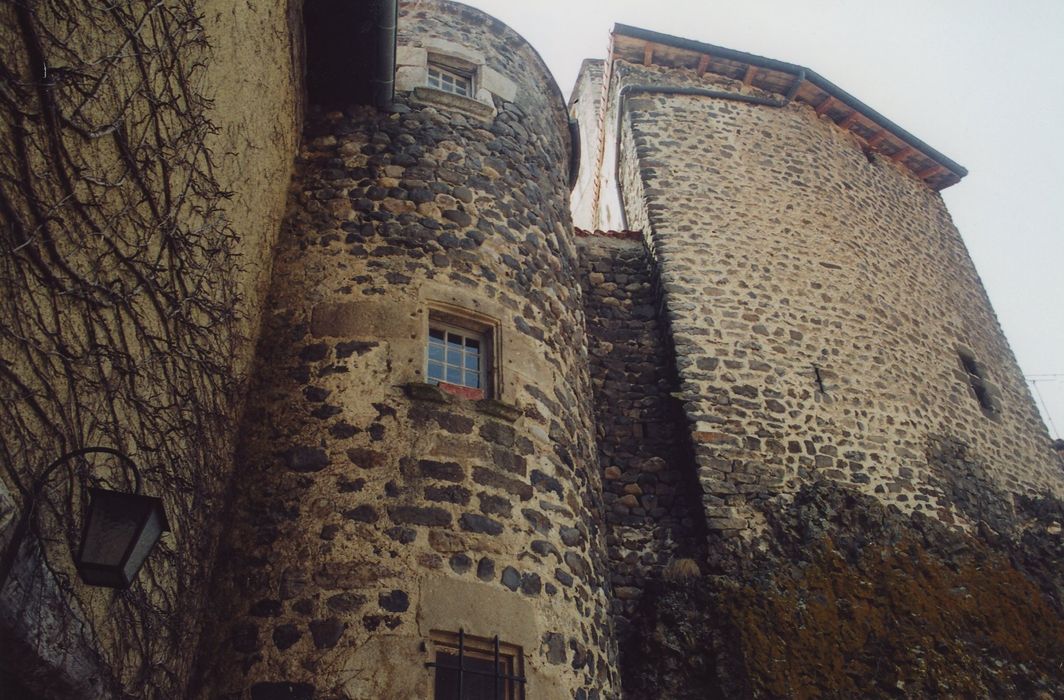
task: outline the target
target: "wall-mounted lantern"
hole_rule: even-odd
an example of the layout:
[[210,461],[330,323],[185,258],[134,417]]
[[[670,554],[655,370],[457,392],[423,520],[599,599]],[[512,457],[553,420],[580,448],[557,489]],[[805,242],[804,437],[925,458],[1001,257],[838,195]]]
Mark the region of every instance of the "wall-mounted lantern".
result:
[[128,588],[163,532],[169,530],[161,499],[153,497],[94,488],[90,492],[90,503],[86,512],[81,545],[74,563],[81,578],[87,585]]
[[129,587],[162,534],[169,528],[161,499],[140,494],[141,480],[138,468],[129,457],[111,448],[89,447],[67,453],[48,466],[34,481],[0,567],[0,589],[6,582],[30,523],[30,516],[47,481],[56,468],[73,458],[92,453],[111,454],[132,471],[135,481],[134,494],[96,488],[88,489],[89,503],[84,512],[81,543],[73,561],[82,581],[88,585],[121,588]]

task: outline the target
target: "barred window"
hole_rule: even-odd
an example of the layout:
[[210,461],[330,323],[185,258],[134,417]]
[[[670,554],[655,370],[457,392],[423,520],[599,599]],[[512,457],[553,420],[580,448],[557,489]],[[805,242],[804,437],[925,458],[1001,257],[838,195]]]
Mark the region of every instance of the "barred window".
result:
[[425,665],[434,669],[434,700],[524,700],[523,657],[521,647],[501,642],[497,636],[489,639],[467,635],[460,628],[457,633],[435,631],[431,633],[435,656],[435,660]]

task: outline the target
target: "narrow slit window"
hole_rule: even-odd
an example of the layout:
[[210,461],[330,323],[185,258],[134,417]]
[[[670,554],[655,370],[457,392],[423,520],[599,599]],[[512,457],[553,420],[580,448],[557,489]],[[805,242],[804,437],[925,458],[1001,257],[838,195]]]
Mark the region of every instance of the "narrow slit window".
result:
[[428,70],[427,86],[432,88],[460,96],[472,97],[472,81],[470,77],[449,69],[429,63]]
[[995,413],[996,409],[988,384],[974,356],[964,352],[959,352],[959,358],[962,366],[967,376],[968,381],[976,399],[985,413]]
[[433,631],[432,636],[434,651],[434,660],[425,665],[434,670],[434,700],[525,700],[522,649],[514,645],[501,642],[498,637],[484,638],[465,634],[460,628],[458,633]]

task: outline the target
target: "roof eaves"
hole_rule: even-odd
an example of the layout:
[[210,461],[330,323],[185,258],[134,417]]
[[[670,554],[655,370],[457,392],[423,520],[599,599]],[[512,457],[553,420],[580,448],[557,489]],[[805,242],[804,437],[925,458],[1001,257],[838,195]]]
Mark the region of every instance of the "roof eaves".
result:
[[967,169],[927,144],[844,90],[814,71],[802,66],[749,53],[618,23],[613,28],[614,33],[646,41],[710,55],[763,68],[797,75],[804,70],[806,80],[836,99],[846,104],[922,153],[945,167],[959,179],[969,174]]

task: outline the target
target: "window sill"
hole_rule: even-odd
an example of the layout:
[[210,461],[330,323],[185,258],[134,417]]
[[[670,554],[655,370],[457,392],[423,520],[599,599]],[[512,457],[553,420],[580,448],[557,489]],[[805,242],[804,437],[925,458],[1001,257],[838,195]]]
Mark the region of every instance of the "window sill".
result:
[[467,395],[466,391],[480,393],[480,390],[468,390],[463,387],[450,386],[461,391],[450,391],[442,385],[431,384],[424,382],[411,382],[401,386],[409,399],[445,404],[455,402],[456,400],[471,401],[476,411],[513,423],[522,415],[522,411],[515,405],[496,399],[489,399],[478,396]]
[[410,382],[401,386],[409,399],[428,401],[438,403],[449,403],[453,400],[452,397],[442,391],[438,386],[423,382]]
[[494,107],[483,103],[473,98],[461,96],[424,86],[415,87],[412,94],[413,102],[455,110],[480,119],[487,120],[493,117],[495,113]]
[[485,398],[484,390],[440,381],[437,385],[441,391],[463,399],[477,400],[481,400]]
[[479,412],[499,418],[511,423],[516,421],[522,414],[519,408],[511,404],[495,399],[482,399],[476,402],[476,408]]

